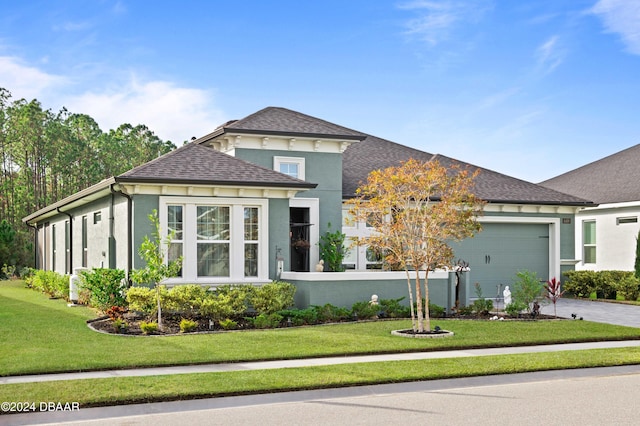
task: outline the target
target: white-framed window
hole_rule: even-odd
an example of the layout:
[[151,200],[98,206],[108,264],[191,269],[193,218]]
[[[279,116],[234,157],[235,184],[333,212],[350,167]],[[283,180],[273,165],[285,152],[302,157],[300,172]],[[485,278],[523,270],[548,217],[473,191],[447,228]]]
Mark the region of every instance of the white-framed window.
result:
[[590,220],[588,221],[583,221],[583,263],[588,264],[592,264],[596,263],[596,220]]
[[208,283],[225,282],[248,282],[268,280],[268,199],[244,199],[169,197],[160,197],[160,227],[173,235],[167,256],[170,261],[183,255],[182,268],[180,278],[169,279],[167,283],[176,282]]
[[274,170],[278,171],[289,176],[303,180],[305,179],[305,158],[299,157],[294,157],[274,156]]
[[362,221],[361,222],[355,221],[348,211],[348,207],[343,207],[342,214],[343,221],[342,226],[342,232],[346,235],[345,246],[347,250],[343,263],[346,269],[359,270],[382,269],[382,258],[366,245],[357,245],[357,239],[369,236],[374,230],[369,223]]

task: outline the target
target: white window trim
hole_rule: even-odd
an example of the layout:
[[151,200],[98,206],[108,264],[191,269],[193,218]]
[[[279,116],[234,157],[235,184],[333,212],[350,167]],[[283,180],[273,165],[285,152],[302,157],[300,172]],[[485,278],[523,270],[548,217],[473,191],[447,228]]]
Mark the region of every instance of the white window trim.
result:
[[281,164],[298,164],[298,174],[297,179],[305,180],[305,157],[293,157],[277,156],[273,156],[274,166],[274,170],[279,172]]
[[[580,256],[582,260],[582,265],[596,265],[598,260],[597,249],[597,234],[598,236],[597,227],[597,223],[596,219],[588,219],[586,218],[581,221],[580,226],[580,232],[575,234],[579,234],[580,241],[579,250],[581,251]],[[596,236],[596,243],[590,244],[585,243],[584,238],[584,229],[585,223],[590,223],[594,223],[595,230]],[[585,247],[596,247],[596,263],[592,263],[586,262],[584,252],[585,254]]]
[[[167,205],[183,205],[183,258],[191,261],[184,261],[182,271],[182,277],[170,278],[164,282],[169,285],[185,283],[202,284],[243,283],[257,283],[268,282],[269,269],[268,258],[269,246],[268,231],[269,225],[268,200],[264,199],[238,198],[192,197],[159,197],[159,217],[161,230],[165,234],[168,228]],[[229,277],[197,277],[197,249],[196,232],[195,211],[198,206],[230,206],[231,229]],[[259,230],[258,277],[244,277],[244,207],[259,207]]]

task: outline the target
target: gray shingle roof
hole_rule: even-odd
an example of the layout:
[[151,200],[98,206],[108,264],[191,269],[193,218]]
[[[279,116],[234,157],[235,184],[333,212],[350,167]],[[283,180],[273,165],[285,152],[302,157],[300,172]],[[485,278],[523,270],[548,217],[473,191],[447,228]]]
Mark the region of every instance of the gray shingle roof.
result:
[[267,107],[242,119],[230,121],[220,126],[212,133],[195,141],[201,143],[227,132],[257,134],[274,134],[292,136],[320,137],[353,140],[359,140],[365,137],[362,133],[307,115],[281,107]]
[[640,201],[640,152],[640,144],[634,146],[553,178],[540,183],[540,185],[559,191],[589,199],[599,204],[635,201]]
[[240,185],[268,187],[314,188],[316,184],[306,182],[228,155],[207,147],[194,143],[190,143],[149,162],[128,171],[115,178],[120,182],[174,182],[200,184]]
[[490,202],[526,204],[563,205],[583,205],[592,203],[581,198],[565,194],[528,182],[440,155],[435,155],[372,136],[368,136],[363,141],[352,145],[345,151],[343,161],[343,198],[350,198],[354,196],[356,190],[361,183],[365,182],[370,171],[395,166],[412,158],[421,161],[437,160],[445,167],[455,164],[463,168],[468,168],[473,171],[479,169],[480,173],[476,179],[474,193],[479,197]]

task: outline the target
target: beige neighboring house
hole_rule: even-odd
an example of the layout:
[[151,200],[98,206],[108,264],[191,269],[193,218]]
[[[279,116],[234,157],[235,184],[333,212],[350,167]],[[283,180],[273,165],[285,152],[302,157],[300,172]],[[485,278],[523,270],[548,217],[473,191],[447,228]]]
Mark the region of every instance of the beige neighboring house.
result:
[[592,201],[598,205],[594,207],[583,207],[576,214],[575,246],[578,262],[575,266],[575,270],[634,270],[636,247],[636,238],[640,229],[640,144],[634,146],[546,181],[539,184],[551,189]]

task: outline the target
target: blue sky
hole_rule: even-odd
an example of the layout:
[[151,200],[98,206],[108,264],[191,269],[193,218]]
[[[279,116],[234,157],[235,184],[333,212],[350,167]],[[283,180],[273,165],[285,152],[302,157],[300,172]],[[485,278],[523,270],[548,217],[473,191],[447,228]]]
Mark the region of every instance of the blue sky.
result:
[[267,106],[282,106],[432,153],[438,153],[535,183],[640,143],[640,0],[426,0],[220,1],[68,0],[24,1],[0,0],[0,86],[10,90],[14,98],[39,99],[45,108],[90,114],[105,132],[123,123],[146,124],[161,138],[176,143],[206,134],[226,120],[241,118]]

